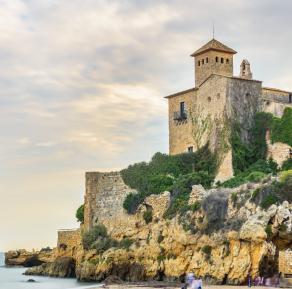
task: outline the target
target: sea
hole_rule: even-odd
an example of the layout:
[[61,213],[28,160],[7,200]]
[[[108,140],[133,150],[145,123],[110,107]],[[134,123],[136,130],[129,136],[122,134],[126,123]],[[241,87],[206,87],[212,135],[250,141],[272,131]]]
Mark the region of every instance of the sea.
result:
[[[27,276],[23,275],[25,268],[19,267],[6,267],[4,260],[4,253],[0,253],[0,289],[66,289],[75,288],[82,289],[93,288],[97,288],[102,285],[99,283],[87,283],[79,282],[75,279],[71,278],[55,278],[47,277],[31,276]],[[33,279],[37,282],[26,282],[30,279]]]

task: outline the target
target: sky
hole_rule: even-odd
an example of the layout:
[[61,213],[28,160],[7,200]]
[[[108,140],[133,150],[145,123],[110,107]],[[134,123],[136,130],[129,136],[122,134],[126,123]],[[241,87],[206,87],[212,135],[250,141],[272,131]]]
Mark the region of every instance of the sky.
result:
[[264,81],[265,86],[292,90],[292,39],[291,22],[292,0],[132,0],[0,0],[0,251],[19,248],[39,248],[56,245],[57,229],[76,228],[75,211],[83,201],[86,171],[108,171],[121,169],[134,162],[148,160],[157,151],[168,153],[167,101],[162,97],[194,86],[194,66],[190,54],[212,38],[212,22],[215,22],[215,38],[239,52],[235,57],[234,74],[238,76],[240,62],[244,57],[250,61],[254,78]]

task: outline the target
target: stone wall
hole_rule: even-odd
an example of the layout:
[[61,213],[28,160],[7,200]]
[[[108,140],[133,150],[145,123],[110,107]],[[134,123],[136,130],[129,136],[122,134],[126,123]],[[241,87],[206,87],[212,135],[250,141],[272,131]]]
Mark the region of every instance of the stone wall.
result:
[[[182,153],[188,151],[188,147],[193,147],[195,151],[195,146],[194,141],[192,135],[192,123],[190,117],[190,110],[192,106],[192,100],[197,92],[192,89],[175,96],[168,98],[169,104],[169,122],[168,120],[169,126],[169,151],[170,155]],[[185,101],[185,105],[187,112],[187,119],[183,120],[174,120],[174,114],[179,112],[180,108],[180,103]]]
[[57,251],[57,255],[60,256],[71,256],[69,257],[75,256],[78,247],[80,247],[81,241],[81,229],[74,229],[72,230],[59,230],[58,232]]
[[262,109],[263,111],[271,113],[278,117],[282,117],[284,110],[287,106],[292,108],[292,103],[289,103],[289,96],[291,93],[284,91],[283,91],[276,89],[267,88],[263,88],[262,91],[263,105]]
[[266,134],[267,152],[267,158],[271,158],[280,166],[282,166],[283,162],[289,158],[290,156],[290,151],[292,148],[287,144],[278,142],[272,144],[271,141],[270,137],[270,133],[268,130]]
[[[229,53],[216,51],[209,51],[195,57],[195,83],[196,87],[198,87],[212,74],[219,74],[227,76],[232,76],[233,74],[233,55]],[[223,58],[223,63],[221,63],[221,58]],[[216,62],[216,57],[218,58],[218,62]],[[204,64],[202,64],[202,63],[204,59]],[[207,57],[208,59],[208,64],[207,61]],[[199,66],[199,62],[200,60],[200,64]]]
[[136,191],[126,186],[119,172],[102,173],[98,172],[86,172],[86,183],[85,206],[84,214],[85,218],[84,226],[86,230],[92,228],[95,224],[102,223],[106,225],[108,229],[113,231],[122,229],[123,227],[127,227],[127,223],[131,222],[131,218],[126,214],[123,208],[123,204],[124,200],[129,193]]
[[286,274],[292,274],[292,250],[287,250],[285,251],[280,251],[279,254],[279,272]]

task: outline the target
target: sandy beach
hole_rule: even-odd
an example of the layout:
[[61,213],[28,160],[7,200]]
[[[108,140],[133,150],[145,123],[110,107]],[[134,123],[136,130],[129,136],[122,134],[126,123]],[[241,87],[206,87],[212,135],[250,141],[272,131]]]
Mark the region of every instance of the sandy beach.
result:
[[[149,284],[149,282],[144,282],[146,283],[125,283],[119,284],[105,285],[105,288],[110,289],[130,289],[128,288],[135,289],[151,289],[158,288],[171,289],[175,289],[173,288],[179,289],[181,288],[181,284],[177,283],[156,282],[152,284]],[[250,287],[246,286],[225,285],[203,285],[203,289],[219,289],[223,287],[227,289],[247,289]],[[278,287],[264,286],[256,286],[255,288],[259,289],[276,288]]]

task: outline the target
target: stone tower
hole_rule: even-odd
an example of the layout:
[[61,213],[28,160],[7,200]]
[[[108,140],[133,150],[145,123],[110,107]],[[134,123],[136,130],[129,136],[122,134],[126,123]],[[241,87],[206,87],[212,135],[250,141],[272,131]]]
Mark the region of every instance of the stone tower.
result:
[[241,64],[240,67],[240,77],[246,79],[252,79],[252,74],[249,61],[245,59],[244,59]]
[[195,86],[198,87],[212,74],[216,74],[233,77],[233,55],[237,53],[236,51],[232,49],[218,41],[213,39],[193,53],[191,56],[194,57],[195,63]]

